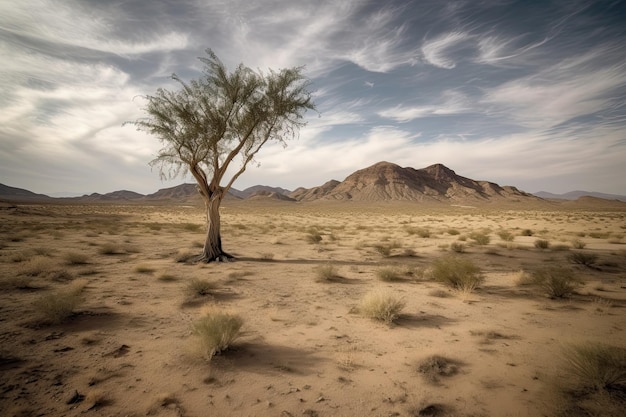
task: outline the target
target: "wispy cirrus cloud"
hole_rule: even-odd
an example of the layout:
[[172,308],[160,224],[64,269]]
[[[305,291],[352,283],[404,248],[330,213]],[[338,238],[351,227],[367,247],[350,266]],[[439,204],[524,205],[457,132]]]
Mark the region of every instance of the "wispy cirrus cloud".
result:
[[462,32],[452,31],[427,40],[422,44],[421,51],[426,62],[436,67],[447,69],[452,69],[456,67],[458,57],[454,55],[461,49],[468,44],[465,43],[472,39],[472,35]]
[[466,95],[454,90],[449,90],[443,92],[440,98],[436,102],[432,104],[413,106],[398,105],[391,108],[385,109],[378,112],[379,116],[399,122],[407,122],[415,119],[434,116],[451,115],[469,112],[476,111],[469,106],[471,102]]

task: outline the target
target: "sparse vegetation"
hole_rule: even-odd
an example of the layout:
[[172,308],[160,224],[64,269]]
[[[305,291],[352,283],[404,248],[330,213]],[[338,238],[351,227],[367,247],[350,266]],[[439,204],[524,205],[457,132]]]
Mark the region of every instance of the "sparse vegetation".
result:
[[470,233],[469,238],[473,240],[475,244],[480,245],[488,245],[490,241],[490,238],[488,234],[481,232],[474,232]]
[[458,242],[454,242],[450,244],[450,249],[455,252],[457,253],[461,253],[465,252],[465,244]]
[[87,284],[86,280],[83,279],[74,281],[70,284],[68,289],[56,291],[42,296],[35,300],[33,304],[39,317],[38,322],[44,324],[57,324],[62,322],[72,315],[76,307],[83,302],[82,293]]
[[533,282],[540,287],[552,298],[562,298],[570,295],[580,286],[582,282],[574,273],[570,268],[558,266],[552,266],[539,269],[533,275]]
[[222,352],[229,348],[232,344],[241,334],[241,328],[243,325],[243,320],[239,315],[221,311],[216,308],[212,308],[204,312],[202,317],[193,323],[193,333],[199,337],[203,353],[210,360],[213,356]]
[[332,281],[340,278],[338,271],[336,266],[330,263],[322,265],[315,267],[316,280],[319,282],[323,282]]
[[398,281],[402,279],[400,271],[396,267],[390,266],[385,266],[378,269],[377,268],[376,275],[378,279],[385,282],[389,282]]
[[139,273],[148,274],[155,272],[155,268],[145,265],[137,265],[139,266],[135,267],[135,272]]
[[534,247],[540,249],[548,249],[550,246],[550,244],[548,240],[542,239],[536,239],[534,243]]
[[193,278],[188,282],[186,290],[190,296],[205,296],[209,295],[217,288],[216,284],[205,279]]
[[572,240],[572,247],[576,249],[584,249],[586,245],[586,243],[579,239],[576,239]]
[[89,258],[86,254],[77,252],[69,252],[64,255],[65,262],[69,265],[84,265],[89,263]]
[[319,231],[315,229],[309,229],[309,230],[306,235],[306,241],[311,244],[316,244],[321,242],[323,238]]
[[505,241],[510,242],[514,240],[514,236],[510,231],[504,230],[502,230],[498,232],[498,236],[499,236],[501,240]]
[[467,292],[473,290],[485,280],[479,267],[474,264],[471,260],[455,255],[446,255],[434,261],[432,265],[432,275],[435,280],[441,282],[454,289]]
[[583,265],[584,266],[591,267],[597,262],[598,256],[592,253],[578,252],[572,252],[568,254],[567,259],[571,262],[575,264]]
[[562,411],[562,416],[606,416],[615,417],[623,415],[623,407],[626,400],[626,348],[599,343],[587,343],[568,346],[563,353],[563,367],[559,387],[566,400],[566,405]]
[[362,298],[359,309],[360,313],[366,317],[385,322],[385,323],[390,324],[398,318],[400,313],[405,306],[405,302],[398,298],[390,291],[381,288],[369,292]]
[[455,375],[459,372],[459,362],[439,355],[433,355],[422,360],[418,365],[417,370],[427,381],[434,384],[439,383],[441,377],[449,377]]

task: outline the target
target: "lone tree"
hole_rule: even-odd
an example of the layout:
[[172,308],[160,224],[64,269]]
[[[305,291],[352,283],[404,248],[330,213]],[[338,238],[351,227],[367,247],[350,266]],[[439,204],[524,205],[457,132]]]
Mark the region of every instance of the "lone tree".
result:
[[[132,122],[137,128],[157,137],[163,145],[156,158],[150,162],[150,166],[157,166],[162,177],[172,178],[188,172],[194,177],[206,208],[207,234],[202,254],[197,260],[206,262],[225,261],[233,257],[222,249],[219,211],[222,200],[228,191],[262,147],[269,142],[283,142],[297,135],[300,127],[304,126],[303,115],[309,109],[315,110],[309,89],[310,82],[302,73],[302,66],[266,73],[256,72],[241,64],[231,73],[211,50],[206,50],[208,57],[199,58],[204,64],[203,74],[199,79],[184,83],[175,73],[171,77],[181,85],[175,92],[159,88],[154,96],[146,96],[147,104],[144,110],[147,116]],[[227,172],[232,166],[234,174],[227,177]]]

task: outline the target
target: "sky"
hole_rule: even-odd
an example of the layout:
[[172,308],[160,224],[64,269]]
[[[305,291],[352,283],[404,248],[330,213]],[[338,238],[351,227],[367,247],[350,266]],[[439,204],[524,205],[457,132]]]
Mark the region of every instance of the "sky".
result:
[[0,0],[0,183],[54,196],[130,190],[145,194],[193,180],[188,176],[165,181],[148,165],[162,146],[158,140],[123,123],[142,118],[146,95],[155,93],[157,88],[177,89],[172,73],[187,81],[201,76],[202,64],[198,59],[210,47],[231,70],[241,63],[258,71],[304,66],[318,111],[307,113],[307,124],[286,147],[268,143],[233,186],[241,190],[257,184],[293,189],[321,185],[332,178],[340,181],[353,172],[383,160],[414,169],[441,163],[468,178],[515,186],[527,192],[584,190],[626,195],[626,1],[596,0],[387,0]]

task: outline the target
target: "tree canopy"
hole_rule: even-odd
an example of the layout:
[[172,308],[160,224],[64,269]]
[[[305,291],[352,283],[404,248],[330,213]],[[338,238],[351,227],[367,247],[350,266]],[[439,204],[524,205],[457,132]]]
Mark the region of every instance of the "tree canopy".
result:
[[[310,82],[303,74],[303,66],[266,72],[255,71],[241,64],[231,73],[211,50],[207,50],[207,57],[198,58],[205,64],[201,78],[185,82],[175,74],[171,77],[181,86],[178,90],[158,89],[155,94],[146,96],[147,104],[144,110],[147,116],[130,123],[159,139],[163,146],[150,164],[158,167],[162,176],[171,178],[188,172],[194,177],[207,208],[208,234],[205,246],[205,257],[221,256],[221,240],[209,244],[210,227],[216,228],[219,240],[219,205],[224,195],[240,176],[262,147],[269,142],[284,142],[298,134],[300,128],[305,125],[304,116],[306,111],[315,109],[309,89]],[[240,160],[231,177],[226,177],[228,169],[235,160]],[[206,246],[218,243],[220,247],[207,255]]]

